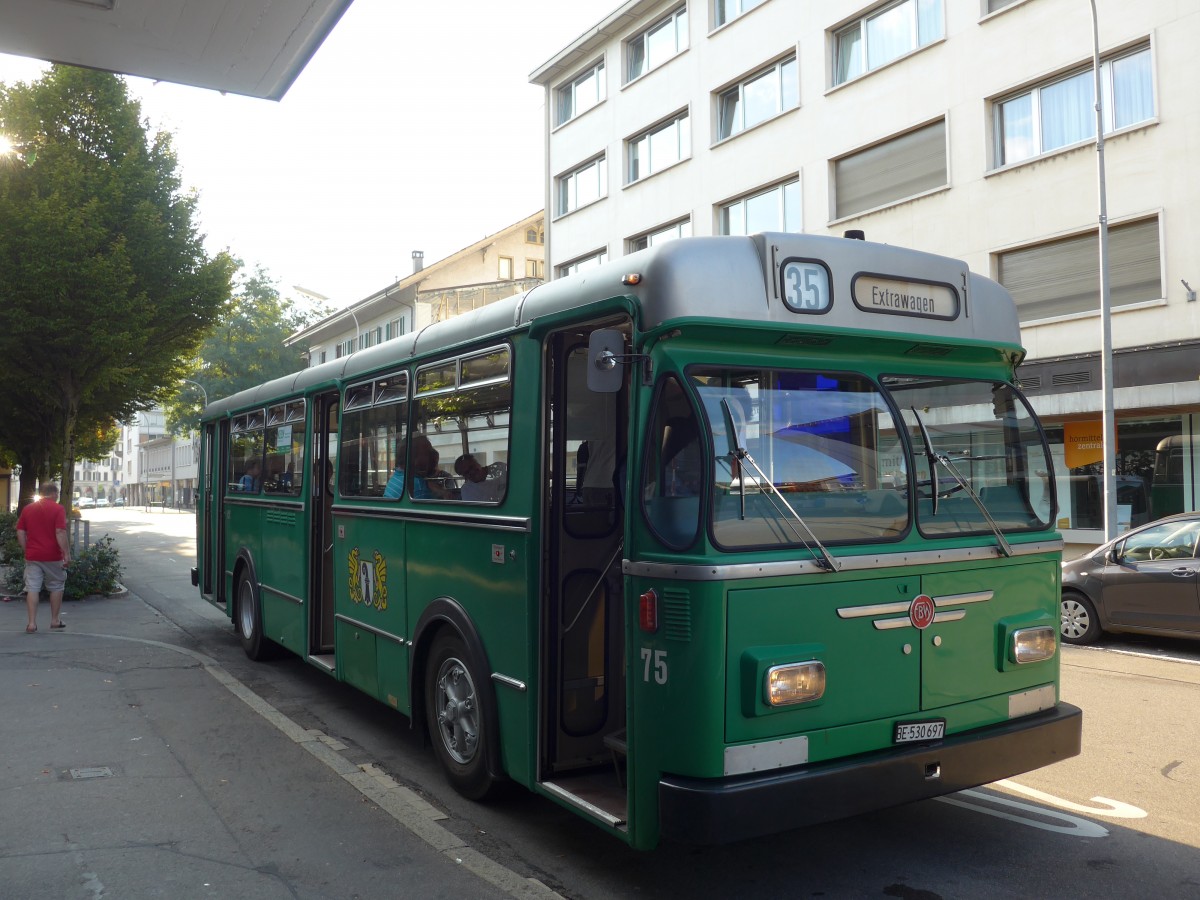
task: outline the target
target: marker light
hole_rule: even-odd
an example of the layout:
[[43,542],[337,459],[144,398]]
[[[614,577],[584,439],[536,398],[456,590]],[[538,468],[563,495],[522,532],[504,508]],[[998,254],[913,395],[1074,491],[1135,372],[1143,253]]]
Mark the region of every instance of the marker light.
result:
[[1041,626],[1016,630],[1012,634],[1009,656],[1011,661],[1020,664],[1044,661],[1053,657],[1056,651],[1056,639],[1055,628],[1051,626]]
[[788,664],[771,667],[766,673],[764,688],[765,692],[764,701],[772,707],[786,706],[815,701],[823,696],[826,678],[824,664],[818,661],[811,660],[802,663]]
[[657,596],[655,590],[651,589],[640,595],[639,610],[639,623],[642,630],[646,632],[653,633],[658,630],[658,619]]
[[631,273],[623,276],[621,282],[623,285],[634,286],[638,285],[641,281],[642,277],[640,273]]

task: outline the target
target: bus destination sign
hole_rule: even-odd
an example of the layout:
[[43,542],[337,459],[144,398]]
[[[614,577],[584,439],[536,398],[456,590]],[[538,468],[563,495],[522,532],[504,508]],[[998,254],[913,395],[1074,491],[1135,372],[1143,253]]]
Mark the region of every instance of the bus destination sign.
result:
[[877,275],[861,274],[855,278],[852,287],[853,300],[860,309],[868,312],[948,320],[956,319],[959,314],[958,294],[950,285],[895,279]]

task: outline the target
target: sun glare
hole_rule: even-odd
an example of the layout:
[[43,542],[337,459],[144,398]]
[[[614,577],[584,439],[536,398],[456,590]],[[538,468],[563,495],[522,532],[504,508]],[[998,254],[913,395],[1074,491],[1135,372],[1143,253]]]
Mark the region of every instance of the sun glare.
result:
[[6,135],[0,134],[0,157],[7,156],[15,154],[15,146],[12,142]]

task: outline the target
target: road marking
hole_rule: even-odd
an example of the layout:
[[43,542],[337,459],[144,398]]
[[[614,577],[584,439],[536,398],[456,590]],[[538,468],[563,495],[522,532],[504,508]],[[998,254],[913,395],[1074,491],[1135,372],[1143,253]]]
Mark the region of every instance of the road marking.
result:
[[1123,802],[1097,796],[1090,799],[1092,803],[1101,804],[1100,808],[1079,804],[1005,779],[995,782],[994,784],[1062,808],[1086,814],[1112,818],[1135,819],[1147,817],[1147,812],[1139,808]]
[[[1070,836],[1085,838],[1100,838],[1108,836],[1109,831],[1096,823],[1074,816],[1049,810],[1019,801],[987,794],[977,790],[964,790],[955,794],[933,798],[939,801],[1028,826]],[[995,809],[983,804],[995,804],[1017,809],[1028,814],[1023,815]]]
[[1134,657],[1154,660],[1175,662],[1190,665],[1200,666],[1200,660],[1190,658],[1182,656],[1173,656],[1165,652],[1149,652],[1137,651],[1105,646],[1076,646],[1071,649],[1087,652],[1108,653],[1116,655],[1125,655]]
[[436,822],[450,818],[427,803],[411,790],[397,783],[373,764],[355,765],[342,757],[337,749],[346,749],[344,745],[317,730],[306,730],[240,682],[211,657],[190,649],[154,640],[119,635],[72,632],[75,637],[97,637],[148,645],[180,653],[197,661],[213,678],[276,728],[328,767],[411,833],[420,838],[453,863],[461,866],[500,890],[520,900],[564,900],[559,894],[535,878],[525,877],[470,847],[459,837]]

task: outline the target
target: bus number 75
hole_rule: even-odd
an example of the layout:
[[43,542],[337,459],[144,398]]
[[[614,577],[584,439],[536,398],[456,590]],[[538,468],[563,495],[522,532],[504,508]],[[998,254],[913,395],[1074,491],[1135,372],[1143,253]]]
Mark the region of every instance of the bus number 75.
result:
[[667,683],[668,677],[667,650],[653,650],[643,647],[640,654],[644,665],[643,681],[649,682],[652,668],[655,682],[662,685]]

